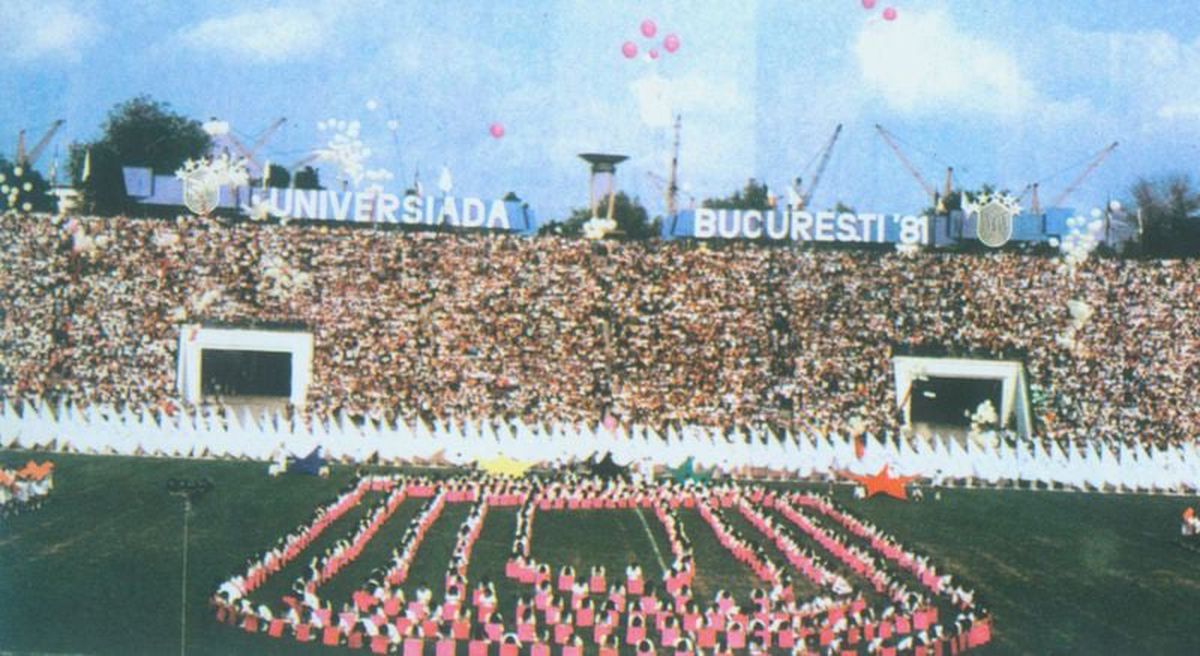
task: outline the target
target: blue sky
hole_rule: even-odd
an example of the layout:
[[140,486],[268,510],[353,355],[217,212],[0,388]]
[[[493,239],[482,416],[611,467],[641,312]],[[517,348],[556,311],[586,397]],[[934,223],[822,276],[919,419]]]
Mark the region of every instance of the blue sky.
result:
[[[960,184],[970,188],[988,181],[1017,190],[1044,177],[1043,202],[1053,199],[1083,169],[1077,165],[1114,140],[1122,145],[1066,204],[1089,208],[1125,194],[1137,176],[1193,172],[1200,150],[1200,4],[1178,1],[880,0],[870,12],[857,0],[760,0],[756,2],[382,2],[203,2],[7,0],[0,9],[0,151],[11,156],[19,127],[38,132],[54,118],[68,119],[59,142],[95,137],[111,105],[145,92],[196,118],[222,117],[241,135],[254,135],[280,115],[290,120],[263,151],[272,161],[290,164],[330,138],[316,124],[330,118],[362,121],[362,134],[374,151],[371,166],[388,168],[406,182],[417,166],[431,186],[443,164],[452,170],[457,194],[493,197],[515,189],[546,219],[586,203],[586,173],[574,154],[597,149],[631,154],[618,182],[660,213],[662,200],[646,172],[665,173],[671,138],[663,110],[684,115],[680,179],[698,198],[727,194],[753,175],[778,190],[803,171],[839,121],[847,127],[813,203],[822,207],[842,200],[864,211],[910,211],[924,205],[923,193],[873,131],[880,122],[904,140],[909,155],[930,181],[939,184],[945,165],[955,165]],[[681,49],[651,62],[643,54],[670,33],[680,36]],[[649,17],[659,28],[653,40],[642,37],[638,25]],[[628,61],[619,50],[626,40],[639,45],[639,57]],[[497,141],[487,133],[490,123],[503,122],[507,134]],[[897,9],[895,22],[880,18],[888,5]]]

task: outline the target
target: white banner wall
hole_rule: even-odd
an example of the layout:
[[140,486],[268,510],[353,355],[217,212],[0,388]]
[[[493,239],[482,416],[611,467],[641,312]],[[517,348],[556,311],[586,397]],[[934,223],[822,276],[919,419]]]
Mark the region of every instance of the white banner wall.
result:
[[440,454],[449,463],[464,465],[502,453],[520,460],[548,462],[578,460],[611,452],[619,464],[642,462],[674,467],[691,457],[699,468],[718,468],[735,475],[743,467],[772,471],[785,477],[840,476],[845,473],[874,474],[885,464],[897,475],[915,475],[938,486],[954,479],[973,479],[979,484],[1000,485],[1020,480],[1078,488],[1177,493],[1197,491],[1200,480],[1200,453],[1194,445],[1163,448],[1087,443],[1043,446],[1038,440],[1020,440],[1015,448],[999,436],[983,435],[965,441],[921,436],[879,439],[866,435],[863,458],[856,457],[852,439],[801,434],[782,439],[773,434],[754,434],[748,442],[738,435],[733,440],[704,428],[688,428],[666,440],[654,431],[638,427],[614,431],[569,425],[555,427],[550,435],[530,427],[473,427],[446,425],[429,428],[420,423],[392,425],[367,422],[359,427],[347,420],[309,426],[275,413],[228,419],[194,410],[156,419],[147,412],[120,412],[112,408],[94,407],[82,412],[26,404],[21,412],[7,402],[0,404],[0,446],[101,454],[242,458],[265,461],[287,455],[303,456],[319,445],[327,459],[361,462],[375,455],[395,463],[430,459]]

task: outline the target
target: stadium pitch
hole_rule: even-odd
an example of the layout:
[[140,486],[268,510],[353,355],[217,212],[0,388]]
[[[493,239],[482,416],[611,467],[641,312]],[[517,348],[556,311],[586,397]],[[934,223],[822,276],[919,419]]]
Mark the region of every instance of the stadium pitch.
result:
[[[335,466],[330,477],[267,477],[262,463],[56,455],[56,488],[43,508],[5,520],[0,531],[0,651],[48,653],[169,653],[179,651],[182,503],[164,489],[168,479],[210,477],[215,489],[195,504],[190,524],[187,647],[190,653],[333,653],[329,647],[250,635],[217,622],[208,601],[219,583],[244,565],[244,560],[308,518],[316,505],[353,481],[354,468]],[[1200,600],[1200,574],[1196,554],[1177,546],[1178,513],[1191,499],[994,490],[943,490],[940,498],[911,504],[883,498],[859,501],[841,487],[833,492],[838,502],[931,558],[958,579],[968,581],[996,619],[992,643],[972,653],[1196,653],[1200,647],[1190,613]],[[616,573],[634,558],[656,579],[659,551],[667,548],[661,525],[631,509],[603,513],[569,512],[539,514],[535,552],[553,563],[600,564]],[[727,556],[695,511],[681,515],[697,552],[696,596],[708,598],[722,587],[742,597],[759,584],[748,569]],[[488,514],[471,560],[470,581],[487,575],[497,584],[501,608],[510,606],[517,589],[502,576],[517,521],[515,508],[494,508]],[[448,505],[423,542],[411,569],[409,584],[440,584],[466,505]],[[358,559],[328,583],[328,596],[344,598],[379,560],[419,505],[405,502]],[[279,595],[294,575],[284,570],[261,590],[263,596]],[[15,465],[42,454],[4,450],[0,463]],[[354,524],[368,506],[353,508],[343,520]],[[322,540],[341,538],[345,531],[331,530]]]

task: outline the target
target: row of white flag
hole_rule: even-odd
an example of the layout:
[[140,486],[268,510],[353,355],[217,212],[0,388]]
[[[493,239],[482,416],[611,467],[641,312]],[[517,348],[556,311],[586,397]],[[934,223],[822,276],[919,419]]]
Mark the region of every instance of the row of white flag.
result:
[[782,438],[767,432],[729,436],[714,430],[698,427],[662,433],[646,428],[529,425],[518,421],[497,426],[467,422],[455,424],[352,422],[342,416],[310,424],[275,413],[248,413],[229,409],[224,416],[197,407],[168,416],[95,406],[84,409],[26,403],[19,412],[9,402],[0,403],[0,446],[55,449],[88,453],[138,454],[183,457],[223,457],[272,461],[283,455],[306,455],[319,445],[325,458],[363,462],[375,456],[390,463],[440,460],[459,465],[505,456],[524,462],[567,463],[611,452],[617,464],[639,463],[677,467],[690,458],[699,469],[718,468],[729,473],[747,467],[768,469],[802,478],[842,472],[874,473],[887,464],[895,474],[916,475],[932,481],[972,478],[992,484],[1021,480],[1068,486],[1168,492],[1195,490],[1200,482],[1200,451],[1194,443],[1163,448],[1123,444],[1044,445],[1034,440],[1010,440],[991,435],[954,438],[907,436],[878,439],[867,435],[859,455],[851,438],[807,434]]

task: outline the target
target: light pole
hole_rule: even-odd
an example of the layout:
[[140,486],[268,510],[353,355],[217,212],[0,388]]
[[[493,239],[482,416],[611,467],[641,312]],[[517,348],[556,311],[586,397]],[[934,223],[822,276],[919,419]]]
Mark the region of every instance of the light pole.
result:
[[188,551],[189,522],[193,501],[212,489],[214,485],[211,479],[172,479],[167,480],[166,487],[169,494],[181,497],[184,503],[183,512],[181,587],[180,636],[180,656],[186,655],[186,625],[187,593]]

